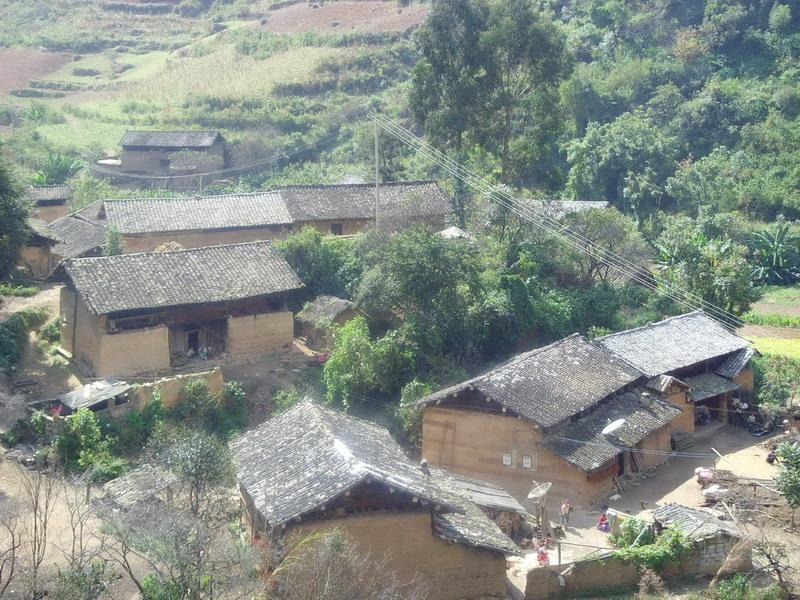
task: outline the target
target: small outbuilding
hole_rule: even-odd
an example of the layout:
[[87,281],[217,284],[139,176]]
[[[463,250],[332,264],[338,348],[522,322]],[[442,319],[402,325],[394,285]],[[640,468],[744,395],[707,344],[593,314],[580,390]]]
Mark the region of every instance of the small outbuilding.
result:
[[67,260],[63,265],[66,281],[60,301],[62,347],[92,375],[102,377],[164,372],[193,360],[205,360],[222,355],[234,360],[258,355],[290,345],[293,335],[293,316],[286,302],[303,285],[286,261],[266,241],[177,251],[155,252]]
[[506,556],[520,553],[518,548],[475,503],[433,471],[410,461],[386,429],[306,400],[293,408],[233,440],[230,444],[243,505],[244,520],[254,543],[282,540],[289,546],[318,531],[340,528],[363,550],[375,557],[388,557],[387,567],[404,583],[418,577],[429,586],[431,599],[506,598]]
[[[124,173],[160,176],[174,174],[178,170],[181,175],[214,170],[227,166],[226,139],[217,131],[172,131],[156,130],[152,131],[130,130],[125,133],[120,142],[121,150],[119,170]],[[180,154],[193,153],[206,159],[194,169],[190,168],[192,161],[180,161]]]
[[67,185],[62,184],[58,185],[46,185],[32,186],[28,191],[27,197],[33,205],[33,216],[38,219],[47,223],[51,222],[66,215],[69,209],[68,206],[72,196],[71,188]]
[[312,301],[308,302],[296,316],[296,331],[297,335],[306,339],[306,343],[309,348],[321,350],[329,347],[332,342],[331,335],[333,326],[342,325],[357,316],[358,310],[355,304],[348,300],[329,295],[320,295]]
[[53,249],[62,241],[56,230],[43,221],[31,218],[27,220],[28,238],[20,252],[20,265],[35,277],[42,278],[49,276],[58,263],[58,259],[54,254]]

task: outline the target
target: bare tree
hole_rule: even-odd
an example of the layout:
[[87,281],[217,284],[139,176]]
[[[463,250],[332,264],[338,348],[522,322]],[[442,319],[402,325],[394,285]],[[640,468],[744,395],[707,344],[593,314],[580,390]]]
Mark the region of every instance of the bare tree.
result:
[[19,517],[19,507],[15,502],[6,501],[0,510],[0,598],[5,596],[18,571],[17,567],[19,563],[22,544],[22,528]]
[[274,600],[347,600],[353,598],[369,598],[373,600],[422,600],[427,597],[427,589],[418,579],[401,584],[387,566],[387,560],[376,561],[367,555],[362,554],[353,543],[341,530],[333,530],[309,536],[300,541],[281,562],[267,580],[267,599]]
[[788,560],[789,553],[786,544],[780,541],[768,537],[762,533],[760,538],[752,543],[753,552],[759,563],[762,564],[765,572],[776,577],[780,586],[785,589],[787,585],[785,578],[786,573],[791,569]]
[[[69,547],[59,547],[71,570],[77,572],[84,572],[90,564],[98,558],[102,552],[103,544],[102,536],[98,536],[91,531],[90,522],[94,516],[94,511],[90,503],[90,487],[65,483],[63,487],[63,492],[68,519],[69,535]],[[88,480],[88,476],[83,478]]]
[[31,595],[36,598],[41,595],[41,575],[40,570],[45,558],[48,545],[48,532],[50,520],[55,504],[56,489],[55,480],[38,466],[32,470],[19,468],[20,478],[22,486],[24,506],[26,510],[25,544],[28,550],[26,558],[29,562],[28,567],[29,586]]

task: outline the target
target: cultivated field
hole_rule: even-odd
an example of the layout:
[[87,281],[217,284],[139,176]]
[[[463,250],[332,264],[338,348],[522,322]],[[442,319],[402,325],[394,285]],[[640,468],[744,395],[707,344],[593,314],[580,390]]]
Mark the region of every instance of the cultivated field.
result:
[[70,62],[71,58],[68,54],[62,53],[42,52],[38,50],[27,48],[10,48],[0,50],[0,95],[6,94],[11,90],[16,88],[25,87],[30,79],[35,79],[43,77]]
[[299,3],[268,12],[266,27],[268,31],[280,33],[297,33],[309,31],[321,33],[365,32],[394,32],[403,31],[421,24],[428,12],[428,6],[414,5],[400,9],[395,2],[343,2],[329,2],[316,7],[310,3]]

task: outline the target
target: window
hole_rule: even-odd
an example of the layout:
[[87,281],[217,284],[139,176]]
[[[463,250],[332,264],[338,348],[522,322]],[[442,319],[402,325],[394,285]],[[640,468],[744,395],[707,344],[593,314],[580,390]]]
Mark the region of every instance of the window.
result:
[[332,223],[330,226],[330,233],[334,235],[342,235],[343,233],[343,224],[341,223]]
[[502,461],[504,466],[512,466],[513,463],[511,454],[503,454],[503,456]]
[[114,401],[114,405],[116,406],[120,406],[125,404],[129,402],[129,395],[126,393],[122,395],[115,397]]
[[522,464],[523,468],[527,469],[536,470],[536,466],[535,455],[524,455],[523,457]]

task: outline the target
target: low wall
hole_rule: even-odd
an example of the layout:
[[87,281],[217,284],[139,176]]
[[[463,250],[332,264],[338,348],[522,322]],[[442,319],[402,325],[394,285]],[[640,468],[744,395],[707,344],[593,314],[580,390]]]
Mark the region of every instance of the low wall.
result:
[[[525,595],[526,600],[539,600],[566,595],[570,596],[591,593],[600,595],[604,592],[633,588],[638,584],[640,572],[638,565],[612,556],[607,557],[577,561],[565,569],[563,565],[552,567],[542,567],[531,570],[527,577]],[[738,540],[727,536],[722,535],[697,542],[693,551],[679,563],[671,561],[666,562],[658,571],[665,580],[711,576],[715,575]]]
[[174,406],[178,401],[184,385],[189,381],[199,379],[205,381],[211,395],[221,395],[224,389],[224,381],[221,369],[217,367],[210,371],[184,374],[166,378],[150,383],[141,384],[136,387],[136,396],[137,408],[141,410],[152,402],[154,394],[158,392],[164,407],[169,408]]
[[235,359],[257,356],[291,344],[293,337],[293,314],[289,311],[284,311],[240,317],[228,317],[228,331],[227,350],[231,357]]
[[54,260],[49,246],[22,246],[20,253],[20,261],[23,266],[31,271],[35,277],[45,277],[49,275],[52,270]]

